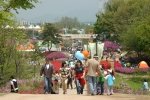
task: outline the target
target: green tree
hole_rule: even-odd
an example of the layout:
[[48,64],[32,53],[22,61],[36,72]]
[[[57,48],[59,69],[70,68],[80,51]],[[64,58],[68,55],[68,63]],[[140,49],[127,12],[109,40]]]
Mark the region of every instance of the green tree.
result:
[[[16,11],[19,9],[31,9],[35,7],[33,4],[38,2],[38,0],[1,0],[0,3],[0,37],[0,56],[1,54],[0,63],[0,78],[2,78],[5,80],[0,82],[4,82],[8,81],[7,79],[8,75],[13,74],[14,72],[14,69],[16,69],[16,74],[19,74],[19,71],[21,67],[19,63],[15,62],[16,61],[20,61],[22,58],[22,54],[18,52],[17,53],[16,47],[17,45],[15,44],[19,44],[19,43],[24,41],[21,41],[27,38],[25,36],[23,30],[17,30],[16,27],[17,23],[14,16],[15,16],[12,12],[13,10],[17,12],[15,13],[19,13]],[[11,28],[7,28],[4,26],[8,25],[12,27]],[[10,69],[13,70],[13,71],[8,70]],[[23,62],[20,63],[23,64]]]
[[44,26],[44,29],[41,34],[42,34],[43,40],[43,44],[47,44],[48,50],[50,51],[52,47],[52,44],[56,44],[60,42],[61,40],[62,42],[62,40],[61,36],[57,33],[57,29],[50,23],[46,23]]

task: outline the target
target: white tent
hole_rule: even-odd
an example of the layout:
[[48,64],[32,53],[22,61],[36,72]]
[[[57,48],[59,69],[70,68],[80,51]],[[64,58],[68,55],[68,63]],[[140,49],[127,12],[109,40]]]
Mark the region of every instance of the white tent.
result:
[[35,29],[40,30],[42,28],[38,25],[37,24],[35,28],[34,26]]
[[27,28],[30,29],[34,29],[35,28],[34,25],[31,25]]
[[16,28],[21,29],[26,29],[25,26],[19,26]]

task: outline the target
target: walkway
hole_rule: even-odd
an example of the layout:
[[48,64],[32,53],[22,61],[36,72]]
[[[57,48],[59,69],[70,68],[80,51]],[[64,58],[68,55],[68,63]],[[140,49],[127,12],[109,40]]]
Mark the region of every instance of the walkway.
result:
[[104,95],[97,95],[93,96],[89,95],[86,94],[86,92],[85,90],[83,95],[77,95],[76,93],[76,89],[70,90],[72,89],[68,89],[68,93],[64,95],[65,94],[62,94],[61,88],[60,90],[60,94],[17,94],[13,93],[7,94],[0,96],[0,100],[149,100],[150,97],[148,96],[138,96],[134,95],[120,94],[115,94],[111,96],[107,96],[106,94]]

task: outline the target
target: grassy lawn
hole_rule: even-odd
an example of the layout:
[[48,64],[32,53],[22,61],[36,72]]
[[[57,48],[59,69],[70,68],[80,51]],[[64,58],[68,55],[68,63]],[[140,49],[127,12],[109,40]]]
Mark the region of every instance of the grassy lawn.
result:
[[[128,90],[129,89],[133,91],[140,91],[138,90],[142,91],[142,85],[144,81],[145,78],[149,83],[150,84],[149,78],[148,75],[150,74],[142,74],[144,75],[136,74],[128,74],[116,73],[117,75],[115,80],[115,84],[114,87],[119,88],[127,89]],[[150,91],[149,93],[145,93],[148,95],[150,94]],[[122,85],[123,82],[124,85]]]

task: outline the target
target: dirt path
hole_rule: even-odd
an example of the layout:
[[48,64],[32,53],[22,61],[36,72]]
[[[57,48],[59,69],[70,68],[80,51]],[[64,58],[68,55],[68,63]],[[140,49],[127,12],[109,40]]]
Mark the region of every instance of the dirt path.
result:
[[76,94],[76,90],[74,89],[72,90],[68,89],[68,93],[64,95],[63,95],[61,90],[60,89],[60,94],[18,94],[12,93],[1,95],[0,96],[0,100],[150,100],[150,96],[141,96],[133,95],[119,94],[115,94],[111,96],[107,96],[106,94],[101,96],[102,95],[90,96],[92,95],[87,95],[85,90],[83,95],[78,95]]

